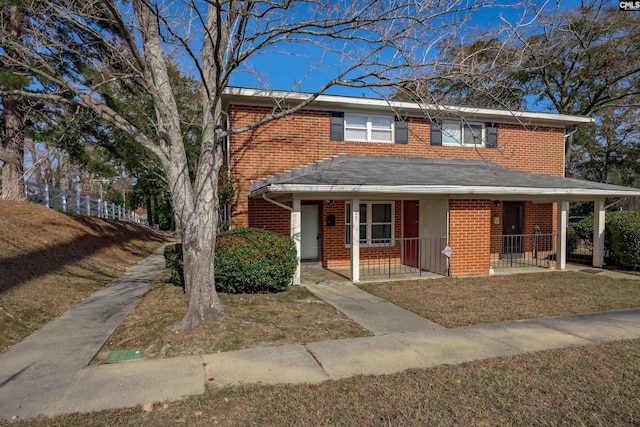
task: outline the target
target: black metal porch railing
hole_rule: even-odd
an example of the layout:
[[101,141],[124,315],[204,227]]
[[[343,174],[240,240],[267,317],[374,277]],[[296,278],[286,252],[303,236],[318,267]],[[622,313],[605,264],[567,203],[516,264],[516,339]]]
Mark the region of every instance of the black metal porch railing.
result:
[[360,276],[389,276],[402,274],[423,274],[429,272],[441,275],[448,275],[448,266],[447,257],[441,253],[446,246],[447,238],[400,238],[373,240],[369,243],[362,240],[360,248]]
[[567,237],[567,261],[582,264],[591,265],[593,260],[593,234],[591,234],[584,236],[576,234],[573,238],[572,242],[569,241],[569,234]]
[[527,234],[505,235],[497,235],[491,236],[490,245],[491,267],[496,268],[507,268],[532,266],[549,267],[554,266],[556,258],[557,234],[554,233],[550,234]]

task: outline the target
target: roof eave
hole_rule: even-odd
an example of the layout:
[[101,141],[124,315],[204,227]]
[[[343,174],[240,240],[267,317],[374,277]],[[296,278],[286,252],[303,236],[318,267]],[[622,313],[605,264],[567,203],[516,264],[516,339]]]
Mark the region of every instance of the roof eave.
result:
[[[313,108],[332,110],[337,109],[395,110],[403,114],[423,116],[433,114],[445,114],[469,116],[481,121],[514,122],[528,124],[533,124],[568,127],[591,123],[595,120],[590,117],[540,112],[516,111],[481,108],[450,106],[431,104],[420,104],[413,102],[390,101],[382,99],[363,98],[334,95],[320,95],[312,102]],[[272,104],[274,99],[285,99],[289,102],[301,102],[314,95],[309,93],[240,88],[233,87],[225,89],[224,96],[226,103],[236,103],[253,105]]]
[[613,197],[640,197],[640,190],[631,189],[627,190],[618,190],[590,189],[572,189],[500,186],[383,186],[361,185],[318,185],[296,184],[269,184],[251,192],[251,197],[261,196],[263,194],[327,193],[407,194],[426,195],[459,195],[470,196],[474,195],[487,196],[503,195],[508,196],[518,195],[527,196],[558,197],[562,196],[573,197],[592,197],[596,198]]

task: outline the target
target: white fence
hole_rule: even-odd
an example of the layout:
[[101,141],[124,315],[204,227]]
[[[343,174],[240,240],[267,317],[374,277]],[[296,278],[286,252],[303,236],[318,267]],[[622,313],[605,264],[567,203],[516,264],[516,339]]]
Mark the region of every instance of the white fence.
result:
[[64,212],[70,212],[87,216],[96,216],[101,218],[110,219],[125,220],[147,225],[147,221],[134,212],[127,210],[123,207],[98,199],[93,199],[88,196],[81,195],[80,192],[71,192],[51,187],[47,184],[38,184],[30,182],[25,182],[25,191],[28,201]]

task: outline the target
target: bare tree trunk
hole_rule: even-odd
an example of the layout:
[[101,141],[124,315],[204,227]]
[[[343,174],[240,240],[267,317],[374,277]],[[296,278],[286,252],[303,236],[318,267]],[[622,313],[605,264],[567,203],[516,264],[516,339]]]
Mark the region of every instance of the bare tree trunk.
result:
[[[4,163],[2,170],[2,199],[21,201],[26,200],[23,175],[24,171],[24,134],[23,130],[24,122],[24,103],[19,96],[4,96],[4,114],[2,126],[2,141],[0,141],[0,158]],[[23,14],[19,6],[8,6],[8,15],[10,26],[9,35],[16,39],[22,39]]]
[[151,191],[149,191],[146,197],[146,205],[147,215],[148,225],[151,226],[154,224],[153,220],[151,196]]
[[23,176],[24,139],[23,128],[23,114],[20,110],[20,100],[13,97],[5,97],[4,102],[4,139],[0,148],[0,158],[4,163],[2,170],[2,198],[7,200],[26,201],[25,192],[25,188]]
[[161,160],[169,186],[178,226],[182,233],[183,253],[183,265],[187,310],[184,318],[172,326],[172,330],[196,327],[204,319],[224,320],[224,309],[215,291],[214,276],[214,254],[217,217],[214,213],[217,208],[217,191],[212,154],[214,143],[213,136],[214,122],[208,123],[209,115],[205,115],[206,128],[203,132],[203,141],[198,173],[195,184],[191,182],[187,167],[187,159],[180,126],[180,116],[174,95],[172,91],[156,18],[155,14],[144,1],[138,0],[133,2],[140,27],[144,50],[144,60],[149,71],[150,92],[154,99],[160,139],[159,145],[163,153]]
[[195,327],[202,321],[207,319],[224,320],[224,310],[215,291],[214,264],[214,254],[215,242],[211,241],[211,224],[198,223],[187,226],[183,236],[183,259],[187,310],[184,318],[172,326],[172,330],[176,330]]

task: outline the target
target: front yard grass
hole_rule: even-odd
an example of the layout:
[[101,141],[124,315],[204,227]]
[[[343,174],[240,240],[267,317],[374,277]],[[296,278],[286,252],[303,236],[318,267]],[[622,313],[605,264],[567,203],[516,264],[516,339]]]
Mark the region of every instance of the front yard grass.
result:
[[153,288],[137,304],[107,341],[95,359],[94,364],[103,361],[111,350],[136,349],[143,350],[145,358],[171,357],[179,355],[202,354],[237,350],[251,347],[280,345],[365,336],[371,336],[370,332],[364,329],[331,306],[318,299],[305,288],[293,286],[283,292],[266,294],[218,294],[226,310],[226,320],[222,322],[208,321],[191,330],[186,330],[170,333],[167,328],[183,317],[186,309],[183,288],[169,284],[169,270],[160,275]]
[[575,272],[547,272],[502,276],[463,278],[448,278],[438,279],[359,284],[362,289],[387,300],[397,305],[449,328],[477,324],[603,311],[635,307],[640,307],[640,280],[624,279],[615,279],[604,276]]
[[177,425],[192,426],[233,425],[280,426],[322,426],[345,425],[370,426],[477,426],[550,425],[628,426],[640,424],[640,339],[606,344],[554,350],[427,369],[415,369],[392,375],[376,376],[362,376],[314,385],[278,385],[272,386],[250,385],[220,389],[208,388],[204,395],[162,405],[156,404],[153,412],[143,412],[140,407],[87,414],[76,414],[47,419],[18,420],[13,426],[89,426],[98,425],[121,426],[162,426]]

